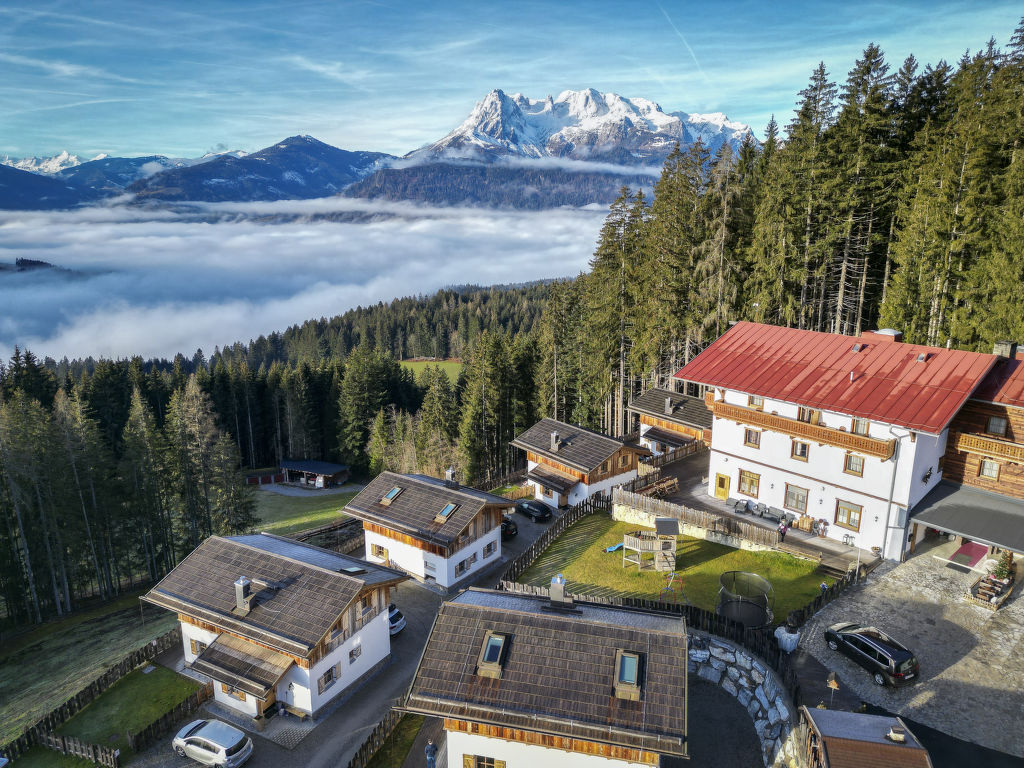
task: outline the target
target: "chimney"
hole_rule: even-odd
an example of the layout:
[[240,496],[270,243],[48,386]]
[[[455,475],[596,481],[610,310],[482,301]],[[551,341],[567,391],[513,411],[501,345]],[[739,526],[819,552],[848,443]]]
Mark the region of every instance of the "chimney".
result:
[[903,339],[903,332],[887,328],[871,331],[863,331],[860,337],[866,341],[872,341],[880,343],[886,343],[901,342]]
[[1017,343],[1012,341],[998,341],[994,343],[993,354],[999,356],[1010,359],[1015,359],[1017,348]]
[[550,448],[552,452],[557,452],[559,448],[560,444],[560,440],[559,435],[557,431],[554,431],[551,433]]
[[255,597],[250,590],[251,586],[251,582],[246,576],[241,576],[234,582],[236,603],[235,609],[237,613],[243,616],[247,615],[250,610]]
[[664,402],[664,413],[667,415],[671,415],[673,412],[672,398],[666,395]]
[[445,470],[445,486],[452,489],[458,489],[459,485],[456,479],[454,467],[450,467]]
[[904,728],[895,725],[890,727],[889,731],[885,735],[886,738],[891,741],[897,743],[905,743],[906,739],[906,733]]
[[565,594],[566,578],[560,573],[551,579],[549,593],[552,608],[559,608],[561,609],[573,607],[573,601],[571,596]]

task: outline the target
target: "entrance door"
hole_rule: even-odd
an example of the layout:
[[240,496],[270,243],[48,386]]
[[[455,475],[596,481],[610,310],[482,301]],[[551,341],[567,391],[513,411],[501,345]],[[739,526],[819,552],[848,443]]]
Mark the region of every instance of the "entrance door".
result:
[[730,478],[728,475],[720,474],[716,474],[715,498],[724,500],[728,498],[730,486]]

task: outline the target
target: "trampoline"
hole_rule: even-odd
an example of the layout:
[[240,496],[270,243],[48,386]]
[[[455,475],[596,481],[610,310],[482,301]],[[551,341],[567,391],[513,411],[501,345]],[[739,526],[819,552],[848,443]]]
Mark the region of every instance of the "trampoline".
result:
[[717,614],[741,624],[746,628],[756,628],[770,625],[773,619],[774,591],[770,582],[757,574],[739,571],[729,571],[721,574],[718,606],[715,610]]

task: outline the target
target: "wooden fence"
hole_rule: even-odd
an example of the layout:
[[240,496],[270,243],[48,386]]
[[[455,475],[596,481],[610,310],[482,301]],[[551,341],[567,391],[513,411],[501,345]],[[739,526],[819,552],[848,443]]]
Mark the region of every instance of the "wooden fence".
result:
[[395,728],[402,717],[402,713],[390,708],[388,713],[374,728],[352,758],[348,764],[348,768],[364,768]]
[[127,737],[130,749],[137,753],[147,748],[161,738],[172,731],[179,722],[199,709],[202,704],[213,696],[213,690],[212,683],[207,682],[198,691],[194,692],[168,712],[140,730],[136,733],[128,732]]
[[32,746],[40,743],[43,735],[54,731],[116,682],[144,662],[149,661],[170,648],[181,643],[181,631],[179,626],[128,655],[63,703],[55,708],[27,729],[17,738],[0,747],[0,755],[13,759],[23,754]]
[[120,750],[85,742],[73,736],[61,736],[51,732],[41,732],[38,737],[38,745],[64,754],[87,759],[97,764],[111,768],[120,768]]
[[673,448],[657,456],[642,460],[642,464],[652,468],[662,467],[693,455],[707,451],[708,447],[702,441],[696,441],[686,445]]
[[477,490],[488,491],[508,485],[513,485],[521,483],[526,479],[527,469],[525,465],[519,468],[500,476],[492,477],[488,476],[481,482],[475,485],[471,485],[467,487]]
[[[613,504],[621,504],[654,516],[674,518],[688,524],[714,532],[739,538],[758,545],[776,547],[779,541],[778,529],[758,526],[725,514],[704,510],[699,510],[632,492],[624,486],[613,490]],[[651,474],[642,479],[650,484]]]
[[572,507],[554,521],[542,535],[522,553],[508,564],[501,578],[504,581],[514,582],[554,540],[572,525],[581,519],[597,512],[607,512],[612,508],[608,499],[601,497],[592,497]]

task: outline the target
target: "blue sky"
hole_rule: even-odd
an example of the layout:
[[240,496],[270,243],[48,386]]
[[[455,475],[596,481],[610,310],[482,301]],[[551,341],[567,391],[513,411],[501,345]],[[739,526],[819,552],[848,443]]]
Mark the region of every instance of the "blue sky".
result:
[[557,2],[301,2],[167,2],[8,0],[0,8],[0,155],[48,155],[64,149],[81,154],[194,156],[213,149],[257,150],[291,134],[306,133],[343,148],[404,153],[443,135],[458,124],[486,92],[496,87],[538,98],[584,87],[653,99],[669,111],[722,112],[761,131],[772,112],[784,124],[813,67],[821,60],[840,82],[868,41],[879,42],[895,69],[909,52],[923,62],[956,61],[966,49],[977,50],[991,37],[1004,44],[1024,11],[1019,0],[1008,2],[699,2]]

